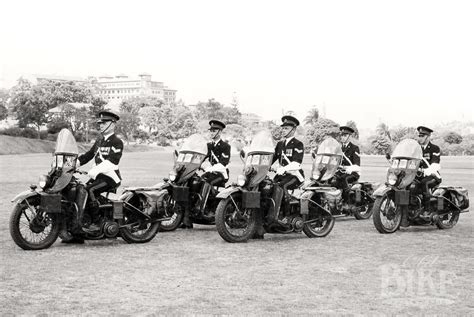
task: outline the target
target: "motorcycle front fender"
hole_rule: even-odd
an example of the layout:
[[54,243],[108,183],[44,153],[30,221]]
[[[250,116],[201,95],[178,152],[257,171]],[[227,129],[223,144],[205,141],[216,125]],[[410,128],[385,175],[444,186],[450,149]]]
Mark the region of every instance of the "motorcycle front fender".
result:
[[220,192],[216,197],[218,199],[224,199],[228,197],[232,194],[236,192],[242,191],[243,190],[239,187],[228,187]]
[[381,197],[383,196],[387,193],[392,190],[392,188],[384,184],[383,184],[374,191],[373,194],[374,197]]
[[15,196],[11,201],[13,203],[17,203],[22,201],[30,197],[37,195],[39,195],[39,193],[35,191],[31,190],[26,190],[28,191],[24,191]]

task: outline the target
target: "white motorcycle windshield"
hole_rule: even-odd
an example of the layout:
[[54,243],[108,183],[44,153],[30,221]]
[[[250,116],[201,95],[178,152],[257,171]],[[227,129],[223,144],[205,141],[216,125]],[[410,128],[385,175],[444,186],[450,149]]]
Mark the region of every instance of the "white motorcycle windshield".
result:
[[78,155],[78,147],[75,139],[73,135],[70,130],[66,129],[62,129],[58,135],[56,143],[56,148],[54,154],[56,155],[60,154],[69,155]]
[[331,137],[327,137],[319,146],[316,154],[341,155],[343,154],[341,144],[333,138]]
[[267,130],[263,130],[255,134],[247,151],[247,155],[255,152],[274,153],[275,149],[275,147],[271,133]]
[[207,155],[207,142],[205,138],[202,135],[198,134],[193,134],[185,140],[183,144],[180,149],[180,152],[193,152],[205,155]]
[[402,158],[400,157],[406,158],[417,159],[421,160],[423,158],[422,149],[418,142],[416,140],[412,139],[407,139],[400,141],[396,147],[395,148],[392,154],[392,158]]

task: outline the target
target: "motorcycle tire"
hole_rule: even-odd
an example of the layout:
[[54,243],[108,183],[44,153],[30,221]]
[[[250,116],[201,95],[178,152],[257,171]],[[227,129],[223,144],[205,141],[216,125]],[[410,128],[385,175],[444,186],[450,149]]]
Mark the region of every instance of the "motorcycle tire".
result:
[[[232,243],[246,242],[253,237],[257,229],[256,209],[247,209],[243,210],[242,205],[242,195],[240,191],[232,194],[228,197],[220,201],[217,207],[215,219],[216,221],[216,227],[219,234],[225,241]],[[242,231],[239,235],[238,231],[240,228]]]
[[[393,233],[399,229],[401,222],[402,215],[401,208],[398,208],[393,201],[393,199],[389,195],[385,195],[380,197],[377,197],[374,203],[373,210],[373,222],[375,227],[380,233],[385,234]],[[389,203],[392,202],[396,209],[389,217],[386,216],[387,210],[387,203]],[[393,220],[393,224],[389,227],[385,224],[388,222]]]
[[173,231],[180,227],[184,216],[184,211],[182,207],[178,205],[173,202],[171,196],[168,194],[164,194],[167,196],[163,198],[163,205],[166,204],[168,205],[160,207],[165,208],[169,205],[170,210],[165,210],[164,217],[168,216],[172,218],[167,221],[162,221],[159,226],[159,231],[166,232]]
[[459,218],[459,212],[452,211],[445,216],[439,218],[436,222],[436,226],[440,229],[444,230],[445,229],[450,229],[454,227],[457,223]]
[[[31,197],[26,200],[20,202],[15,205],[11,214],[9,223],[10,229],[10,234],[14,242],[21,248],[25,250],[39,250],[48,248],[57,240],[60,229],[60,224],[56,214],[52,214],[44,213],[39,211],[40,200],[39,197]],[[28,203],[31,208],[35,209],[36,218],[28,207]],[[47,221],[47,226],[44,225],[43,221]],[[30,210],[30,216],[26,215]],[[47,231],[45,230],[51,228]]]
[[364,206],[364,210],[362,211],[357,210],[353,212],[354,216],[357,220],[364,220],[368,219],[372,216],[374,203],[370,203]]
[[303,231],[307,237],[312,238],[319,238],[327,236],[332,230],[334,226],[335,222],[335,218],[331,215],[328,214],[324,211],[318,211],[310,207],[309,214],[305,216],[305,221],[315,220],[319,218],[318,222],[305,223],[303,227]]
[[[124,221],[123,225],[127,225],[129,223],[139,223],[133,227],[124,227],[120,229],[120,236],[128,243],[145,243],[151,241],[156,235],[160,227],[160,222],[151,222],[143,217],[136,214],[124,207],[123,211],[124,215]],[[146,198],[140,195],[136,195],[129,198],[127,202],[136,208],[141,210],[146,202]]]

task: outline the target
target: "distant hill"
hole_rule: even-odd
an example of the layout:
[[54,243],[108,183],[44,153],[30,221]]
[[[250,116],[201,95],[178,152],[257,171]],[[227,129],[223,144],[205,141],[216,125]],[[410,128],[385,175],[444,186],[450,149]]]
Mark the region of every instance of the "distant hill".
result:
[[[55,142],[46,140],[31,139],[27,138],[19,137],[15,137],[0,135],[0,155],[19,154],[44,153],[52,153],[55,148]],[[125,145],[125,151],[128,152],[162,151],[166,149],[162,147],[143,145]],[[78,144],[79,152],[85,152],[90,148],[91,144]]]

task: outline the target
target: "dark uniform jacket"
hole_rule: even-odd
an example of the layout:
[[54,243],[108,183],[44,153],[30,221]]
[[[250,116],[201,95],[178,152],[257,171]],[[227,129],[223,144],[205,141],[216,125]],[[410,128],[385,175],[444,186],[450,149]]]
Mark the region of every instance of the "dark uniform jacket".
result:
[[[301,164],[303,160],[304,154],[304,146],[302,142],[293,137],[287,144],[285,144],[286,140],[282,140],[277,143],[275,150],[275,154],[272,162],[278,161],[281,166],[285,166],[292,162],[297,162]],[[304,175],[302,169],[299,171]],[[288,159],[285,158],[285,154]]]
[[[430,142],[429,141],[425,148],[422,147],[423,155],[424,158],[431,164],[436,163],[440,164],[440,159],[441,153],[440,148],[436,145]],[[427,167],[425,163],[422,161],[420,166],[424,168]]]
[[216,145],[212,142],[207,143],[208,152],[207,157],[209,158],[209,162],[213,165],[219,163],[220,163],[225,166],[229,165],[230,158],[231,146],[226,142],[222,140],[219,140]]
[[[342,150],[345,156],[344,158],[343,156],[342,166],[350,166],[351,164],[360,166],[360,151],[358,146],[350,142],[346,145],[346,146],[342,145]],[[350,161],[350,162],[345,158],[347,157]]]
[[[90,160],[94,158],[95,164],[98,165],[105,160],[109,160],[112,164],[118,165],[122,155],[123,149],[123,143],[114,133],[106,139],[102,138],[98,138],[90,150],[82,155],[79,156],[78,159],[81,165],[87,164]],[[119,170],[115,170],[115,171],[120,180],[121,178]]]

